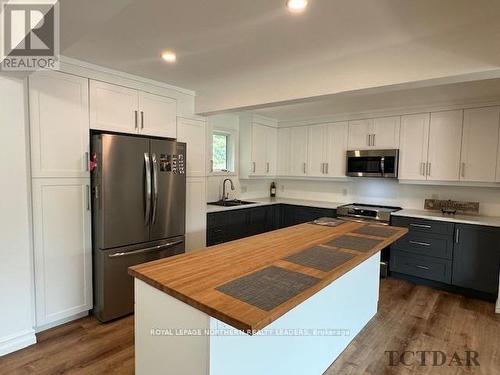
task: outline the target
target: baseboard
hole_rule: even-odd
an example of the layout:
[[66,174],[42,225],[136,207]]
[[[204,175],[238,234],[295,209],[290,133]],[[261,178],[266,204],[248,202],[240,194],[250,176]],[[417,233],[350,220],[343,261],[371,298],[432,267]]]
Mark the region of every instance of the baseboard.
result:
[[85,317],[89,315],[89,311],[85,311],[74,315],[61,319],[55,321],[44,325],[38,326],[36,328],[36,333],[38,333],[49,329],[81,318]]
[[24,331],[20,333],[3,338],[0,338],[0,357],[5,355],[27,347],[36,343],[35,329]]
[[496,306],[496,310],[495,310],[497,314],[500,314],[500,296],[497,300]]

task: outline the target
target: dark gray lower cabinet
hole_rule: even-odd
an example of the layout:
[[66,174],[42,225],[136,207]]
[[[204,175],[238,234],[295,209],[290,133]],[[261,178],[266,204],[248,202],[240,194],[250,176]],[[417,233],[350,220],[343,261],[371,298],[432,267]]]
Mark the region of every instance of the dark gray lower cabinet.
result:
[[495,297],[498,292],[500,263],[500,228],[460,224],[412,218],[393,217],[392,225],[409,228],[408,234],[393,244],[390,251],[390,271],[397,274],[408,275],[425,280],[437,281],[451,286],[485,293]]
[[258,234],[274,230],[281,228],[308,222],[323,216],[336,217],[336,210],[320,208],[276,204],[267,206],[244,208],[233,210],[210,213],[207,216],[207,246],[210,246]]
[[492,294],[496,294],[498,289],[500,261],[500,229],[496,228],[457,224],[455,228],[456,232],[456,240],[454,248],[452,282],[453,285],[476,290]]

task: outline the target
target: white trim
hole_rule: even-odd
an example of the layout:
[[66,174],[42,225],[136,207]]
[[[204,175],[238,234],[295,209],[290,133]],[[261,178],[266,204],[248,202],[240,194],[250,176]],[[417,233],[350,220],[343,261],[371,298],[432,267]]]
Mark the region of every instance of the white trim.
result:
[[454,181],[447,181],[425,180],[397,180],[401,184],[425,185],[436,186],[448,186],[471,187],[483,187],[496,188],[500,188],[500,183],[494,183],[476,182]]
[[500,314],[500,297],[497,299],[496,308],[495,312],[498,314]]
[[127,73],[112,69],[75,59],[64,56],[60,56],[59,60],[60,62],[60,69],[61,71],[79,75],[81,74],[75,73],[75,70],[79,71],[83,70],[87,71],[84,77],[95,79],[94,76],[100,76],[103,74],[116,77],[118,79],[123,79],[136,82],[140,84],[146,84],[152,86],[156,86],[160,88],[176,91],[176,92],[192,96],[196,96],[195,91],[178,87],[162,82]]
[[177,118],[187,119],[188,120],[198,121],[206,123],[207,121],[207,117],[203,116],[196,115],[192,114],[179,114],[178,113]]
[[32,345],[36,343],[35,331],[32,329],[29,330],[23,331],[0,339],[0,357],[7,354],[14,352]]
[[44,331],[69,322],[80,319],[89,315],[89,311],[84,311],[79,313],[48,323],[44,325],[38,326],[35,331],[37,333]]

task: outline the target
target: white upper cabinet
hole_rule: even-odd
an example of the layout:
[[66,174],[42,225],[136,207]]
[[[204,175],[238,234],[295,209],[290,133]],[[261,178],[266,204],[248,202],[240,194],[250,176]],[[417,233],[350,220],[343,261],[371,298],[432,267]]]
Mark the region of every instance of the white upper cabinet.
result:
[[89,133],[88,92],[88,79],[58,72],[36,72],[29,77],[29,93],[32,175],[34,177],[88,177]]
[[348,122],[338,122],[338,123],[327,124],[327,129],[325,147],[325,175],[329,177],[346,177],[346,157],[348,138]]
[[177,138],[176,125],[177,101],[174,99],[144,92],[139,92],[140,129],[141,134],[171,138]]
[[69,318],[92,309],[92,257],[90,189],[90,179],[57,178],[39,179],[33,179],[33,182],[34,254],[35,284],[36,299],[36,325],[39,329],[63,319]]
[[270,176],[276,175],[277,169],[277,145],[278,129],[273,127],[266,127],[266,175],[272,175]]
[[372,147],[380,149],[395,149],[399,148],[400,127],[401,117],[399,116],[392,117],[377,118],[373,120],[372,143]]
[[349,121],[349,127],[348,146],[350,150],[367,149],[392,149],[399,148],[399,140],[400,116],[396,116],[392,117],[387,117],[372,119]]
[[495,182],[499,131],[500,107],[489,107],[485,108],[469,109],[464,111],[464,119],[460,171],[460,180],[464,181],[479,182]]
[[187,144],[187,159],[186,164],[188,177],[200,177],[206,175],[206,167],[205,163],[206,159],[206,123],[207,122],[179,117],[177,119],[177,133],[179,142],[183,142]]
[[240,178],[246,178],[252,176],[258,177],[271,176],[275,176],[277,172],[277,162],[278,130],[274,120],[248,114],[240,116]]
[[326,139],[328,131],[328,125],[316,125],[308,127],[308,155],[307,174],[308,176],[319,177],[324,176],[326,172]]
[[256,176],[262,176],[266,175],[267,171],[267,159],[266,155],[267,147],[267,142],[266,138],[267,134],[266,126],[261,125],[257,124],[253,124],[251,134],[251,142],[252,169],[251,173]]
[[371,147],[371,139],[373,124],[373,120],[368,119],[366,120],[361,120],[349,121],[348,146],[349,150],[353,150],[366,149]]
[[305,176],[307,173],[307,165],[308,143],[308,127],[292,127],[290,130],[290,176]]
[[429,139],[429,135],[430,113],[402,116],[401,123],[400,149],[399,164],[399,178],[407,180],[426,180],[426,170],[428,153]]
[[277,131],[277,175],[282,176],[286,176],[290,174],[290,128],[278,128]]
[[463,123],[463,110],[450,111],[436,112],[431,113],[427,173],[427,180],[444,181],[458,181],[459,178]]
[[90,80],[90,127],[94,129],[127,133],[137,133],[139,129],[139,102],[137,90],[124,87],[103,82]]
[[94,129],[133,134],[141,134],[164,137],[176,138],[176,123],[177,101],[174,99],[112,84],[90,80],[90,127]]

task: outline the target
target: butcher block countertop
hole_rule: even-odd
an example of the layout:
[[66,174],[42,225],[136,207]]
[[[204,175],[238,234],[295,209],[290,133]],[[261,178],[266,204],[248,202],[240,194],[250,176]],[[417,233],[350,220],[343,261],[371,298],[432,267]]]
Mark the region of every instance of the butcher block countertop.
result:
[[[346,222],[336,227],[326,227],[307,223],[270,232],[155,261],[129,268],[129,274],[175,298],[221,321],[250,334],[262,329],[322,289],[407,233],[407,228],[385,227],[353,222]],[[227,290],[233,290],[242,285],[236,279],[252,279],[246,276],[263,269],[253,279],[259,282],[259,276],[278,271],[278,277],[283,274],[298,275],[297,283],[302,285],[298,293],[293,280],[284,290],[288,292],[291,285],[297,294],[276,305],[269,296],[257,296],[263,304],[252,304],[231,296]],[[315,248],[312,253],[332,255],[330,266],[335,268],[325,271],[324,264],[314,267],[309,263],[304,263],[302,250]],[[252,294],[259,293],[258,284],[254,284]],[[327,244],[333,240],[334,244]],[[242,291],[249,291],[248,287]]]

